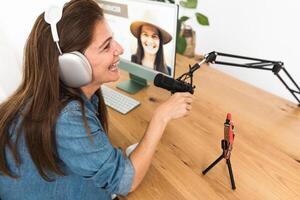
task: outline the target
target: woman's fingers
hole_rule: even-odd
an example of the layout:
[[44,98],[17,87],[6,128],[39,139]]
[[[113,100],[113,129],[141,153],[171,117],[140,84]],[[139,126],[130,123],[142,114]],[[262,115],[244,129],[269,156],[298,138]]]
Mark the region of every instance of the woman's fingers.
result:
[[186,110],[189,111],[192,109],[192,106],[188,104],[186,107]]
[[193,102],[193,98],[185,98],[185,102],[188,104],[191,104]]

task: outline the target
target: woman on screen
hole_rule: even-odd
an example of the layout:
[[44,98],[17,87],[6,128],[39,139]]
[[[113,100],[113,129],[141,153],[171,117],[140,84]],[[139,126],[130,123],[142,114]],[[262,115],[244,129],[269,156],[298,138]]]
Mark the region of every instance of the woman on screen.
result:
[[[114,40],[111,30],[103,15],[103,11],[94,0],[72,0],[64,5],[63,9],[55,8],[46,14],[42,13],[37,18],[29,36],[24,50],[23,79],[18,89],[0,105],[0,199],[20,199],[24,200],[41,199],[46,200],[50,199],[111,200],[111,195],[116,194],[125,196],[140,184],[150,166],[153,155],[166,126],[169,121],[188,115],[191,108],[192,96],[188,93],[176,93],[152,112],[152,117],[138,145],[129,156],[125,155],[121,149],[113,147],[108,136],[108,126],[112,123],[123,123],[108,120],[107,111],[100,86],[105,83],[116,81],[120,78],[120,72],[118,66],[123,49],[118,42]],[[71,78],[78,74],[79,66],[90,69],[91,81],[76,88],[66,81],[66,77],[61,75],[62,59],[66,55],[67,66],[71,69],[68,74]],[[55,43],[51,31],[51,27],[46,16],[53,20],[60,18],[57,24],[57,33],[60,42]],[[56,15],[57,11],[62,12],[61,18]],[[70,65],[71,60],[74,64]]]
[[131,56],[131,61],[138,64],[148,67],[157,71],[162,72],[166,74],[171,75],[171,68],[166,65],[164,57],[163,45],[167,44],[172,40],[172,36],[168,32],[156,25],[147,22],[141,21],[136,21],[131,24],[130,28],[131,32],[137,39],[137,50],[135,54]]

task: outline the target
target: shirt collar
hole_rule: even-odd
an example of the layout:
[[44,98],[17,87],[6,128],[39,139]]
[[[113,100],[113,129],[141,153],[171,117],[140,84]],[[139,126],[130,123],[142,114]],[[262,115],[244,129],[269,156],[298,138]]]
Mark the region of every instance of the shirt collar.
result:
[[94,113],[98,114],[98,106],[99,100],[98,98],[94,93],[91,97],[91,99],[88,99],[83,92],[81,95],[84,101],[86,107],[94,112]]

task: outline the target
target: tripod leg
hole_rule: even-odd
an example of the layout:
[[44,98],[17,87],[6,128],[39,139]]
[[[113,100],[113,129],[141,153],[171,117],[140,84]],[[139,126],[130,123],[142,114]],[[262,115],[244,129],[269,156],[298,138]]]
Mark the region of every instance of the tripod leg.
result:
[[211,164],[203,171],[202,172],[203,176],[204,175],[212,168],[221,160],[222,160],[223,156],[223,154],[218,158]]
[[231,182],[232,189],[235,190],[236,188],[234,179],[233,174],[232,168],[231,165],[230,159],[227,159],[226,161],[227,167],[228,165],[229,174]]

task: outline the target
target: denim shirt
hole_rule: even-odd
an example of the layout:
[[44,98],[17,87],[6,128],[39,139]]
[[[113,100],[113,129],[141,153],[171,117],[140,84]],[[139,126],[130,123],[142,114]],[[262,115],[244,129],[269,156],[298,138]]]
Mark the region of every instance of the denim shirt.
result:
[[[101,124],[96,115],[98,97],[93,96],[91,102],[86,98],[84,98],[87,121],[92,135],[88,136],[82,119],[82,115],[80,103],[76,101],[71,101],[61,112],[56,124],[56,138],[58,155],[61,161],[60,165],[66,174],[66,176],[51,175],[54,181],[50,182],[45,181],[39,174],[28,152],[23,136],[20,137],[18,144],[18,150],[20,154],[22,162],[21,166],[16,167],[14,160],[9,149],[7,147],[6,156],[9,168],[20,177],[17,180],[0,174],[0,200],[32,200],[36,199],[71,200],[106,200],[111,199],[111,194],[117,194],[126,196],[130,190],[135,172],[131,161],[124,155],[120,149],[117,149],[112,146]],[[17,120],[16,124],[10,130],[11,138],[15,139],[15,131],[21,120]]]

